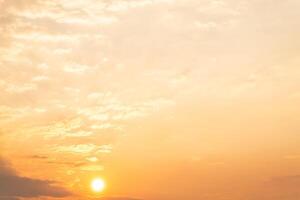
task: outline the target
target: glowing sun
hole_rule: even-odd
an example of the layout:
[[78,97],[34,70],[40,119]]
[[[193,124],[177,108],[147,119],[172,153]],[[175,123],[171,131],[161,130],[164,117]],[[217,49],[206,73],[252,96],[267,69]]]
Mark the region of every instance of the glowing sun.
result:
[[100,178],[95,178],[97,179],[92,180],[91,185],[91,189],[95,192],[102,192],[105,188],[106,185],[104,180]]

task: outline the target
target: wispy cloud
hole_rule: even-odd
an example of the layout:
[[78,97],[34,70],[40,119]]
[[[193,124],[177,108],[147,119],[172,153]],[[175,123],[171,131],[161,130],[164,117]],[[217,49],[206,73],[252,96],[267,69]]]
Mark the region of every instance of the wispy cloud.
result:
[[[139,188],[145,196],[157,194],[157,199],[197,199],[206,195],[216,200],[224,198],[226,192],[222,191],[218,194],[200,191],[191,186],[208,185],[218,182],[213,172],[208,169],[206,180],[200,174],[207,171],[197,166],[179,173],[177,169],[186,166],[189,159],[194,158],[194,164],[204,162],[221,175],[227,174],[226,167],[235,172],[248,167],[234,165],[237,160],[255,157],[260,164],[260,153],[271,163],[276,163],[273,158],[285,158],[281,167],[271,167],[269,174],[281,176],[286,172],[297,174],[298,157],[300,62],[299,56],[300,14],[300,3],[296,0],[277,1],[245,0],[118,0],[0,0],[0,105],[1,149],[13,160],[16,167],[35,177],[48,170],[47,164],[51,166],[51,174],[55,174],[55,179],[76,182],[73,177],[80,179],[77,190],[83,192],[82,176],[91,176],[98,172],[112,174],[116,171],[121,172],[119,176],[129,173],[117,167],[126,165],[126,170],[135,169],[146,162],[145,169],[141,169]],[[52,182],[26,178],[11,172],[9,180],[34,187],[40,185],[37,192],[52,193]],[[268,183],[273,188],[283,188],[291,182],[297,185],[297,181],[290,177],[285,180],[273,180]],[[169,177],[161,166],[167,160],[174,161],[174,174]],[[208,162],[200,158],[213,152],[233,160],[219,159]],[[126,176],[126,186],[116,193],[126,195],[127,189],[134,185]],[[150,177],[167,177],[172,181],[150,181]],[[155,176],[150,176],[147,170],[158,165]],[[187,187],[183,189],[181,183],[171,184],[186,178]],[[189,189],[190,198],[180,196],[185,189]],[[282,196],[289,192],[298,196],[297,192],[282,189]],[[257,170],[253,179],[260,179],[262,175]],[[167,185],[163,195],[159,191],[163,185]],[[28,162],[23,160],[24,155],[36,155],[28,158]],[[270,156],[268,150],[274,150],[274,155]],[[283,154],[278,151],[279,146],[284,150]],[[234,199],[229,191],[228,199]],[[264,168],[262,164],[255,169]],[[59,197],[63,193],[54,193]],[[272,193],[272,188],[265,193]],[[114,181],[121,180],[118,176]]]

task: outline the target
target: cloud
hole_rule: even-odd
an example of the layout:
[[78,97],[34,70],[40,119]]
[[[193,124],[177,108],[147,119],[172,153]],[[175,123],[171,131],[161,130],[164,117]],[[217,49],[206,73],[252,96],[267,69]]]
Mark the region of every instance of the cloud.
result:
[[141,200],[141,199],[126,197],[104,197],[102,198],[98,199],[100,200]]
[[[297,122],[299,91],[299,43],[297,39],[299,34],[299,0],[280,1],[236,0],[78,0],[71,1],[34,0],[0,0],[0,125],[2,133],[0,144],[5,143],[5,152],[18,158],[28,154],[33,169],[40,169],[42,174],[56,174],[59,180],[65,180],[65,172],[80,180],[103,169],[111,173],[117,168],[125,170],[122,162],[127,165],[140,165],[145,160],[154,160],[154,167],[168,160],[181,161],[195,154],[194,164],[204,162],[197,157],[213,151],[236,155],[238,146],[243,150],[250,145],[255,137],[269,138],[269,126],[274,137],[261,143],[257,141],[252,149],[274,148],[284,143],[281,139],[276,143],[276,138],[285,138],[288,144],[297,142]],[[202,199],[200,198],[180,198],[180,192],[190,195],[190,191],[178,189],[180,184],[170,186],[165,190],[161,189],[162,183],[143,181],[141,177],[139,193],[148,192],[147,188],[162,190],[177,199]],[[285,180],[273,180],[264,186],[265,195],[273,193],[279,196],[279,192],[286,194],[292,190],[282,185],[293,182],[290,177]],[[209,162],[210,169],[230,167],[231,163],[222,159]],[[296,150],[290,150],[283,166],[297,164]],[[35,186],[38,180],[21,177],[14,172],[8,177],[31,184]],[[188,169],[187,179],[194,180],[193,171]],[[256,199],[268,200],[270,196],[263,198],[262,188]],[[53,183],[42,181],[41,187],[49,187]],[[293,100],[280,101],[293,94]],[[272,110],[271,118],[263,112]],[[141,171],[147,180],[149,176],[146,171]],[[131,199],[112,197],[108,200]],[[199,182],[185,186],[197,187]],[[274,118],[282,119],[278,126]],[[205,195],[202,190],[193,194]],[[278,132],[288,127],[281,136]],[[182,181],[177,173],[174,179]],[[211,195],[209,199],[222,199]],[[134,187],[129,183],[123,187]],[[2,197],[7,200],[16,197]],[[136,154],[141,156],[131,160]],[[232,145],[237,140],[239,145]]]
[[265,182],[256,192],[251,194],[252,197],[251,200],[263,199],[266,200],[295,200],[300,198],[300,189],[299,191],[300,183],[300,175],[295,175],[293,176],[284,176],[274,177],[271,179]]
[[10,200],[17,199],[22,197],[26,198],[33,197],[38,197],[42,196],[60,198],[65,197],[71,195],[67,190],[58,186],[54,186],[55,182],[46,180],[34,179],[32,178],[19,176],[9,165],[7,162],[0,158],[0,199]]
[[37,155],[30,155],[32,156],[28,156],[28,158],[35,159],[40,159],[45,160],[43,159],[48,159],[48,157],[47,156]]
[[103,153],[109,153],[111,152],[113,147],[110,144],[102,145],[99,146],[94,144],[78,144],[78,145],[60,146],[56,146],[54,147],[55,151],[59,152],[72,153],[77,153],[81,154],[94,152]]
[[19,200],[19,198],[13,197],[0,197],[0,200]]

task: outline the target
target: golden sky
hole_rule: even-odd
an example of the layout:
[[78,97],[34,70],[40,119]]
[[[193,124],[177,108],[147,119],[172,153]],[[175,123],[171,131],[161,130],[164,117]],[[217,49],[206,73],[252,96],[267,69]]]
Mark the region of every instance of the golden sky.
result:
[[[88,200],[296,200],[300,197],[300,26],[300,0],[90,0],[0,0],[0,200]],[[104,192],[96,193],[91,190],[90,183],[98,177],[105,181],[106,185]]]

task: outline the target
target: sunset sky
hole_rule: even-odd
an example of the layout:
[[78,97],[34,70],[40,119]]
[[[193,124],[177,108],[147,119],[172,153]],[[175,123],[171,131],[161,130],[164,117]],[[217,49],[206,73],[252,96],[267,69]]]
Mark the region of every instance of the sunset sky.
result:
[[[0,200],[226,200],[300,200],[300,0],[0,0]],[[93,179],[101,187],[93,189]],[[106,185],[102,192],[102,181]]]

